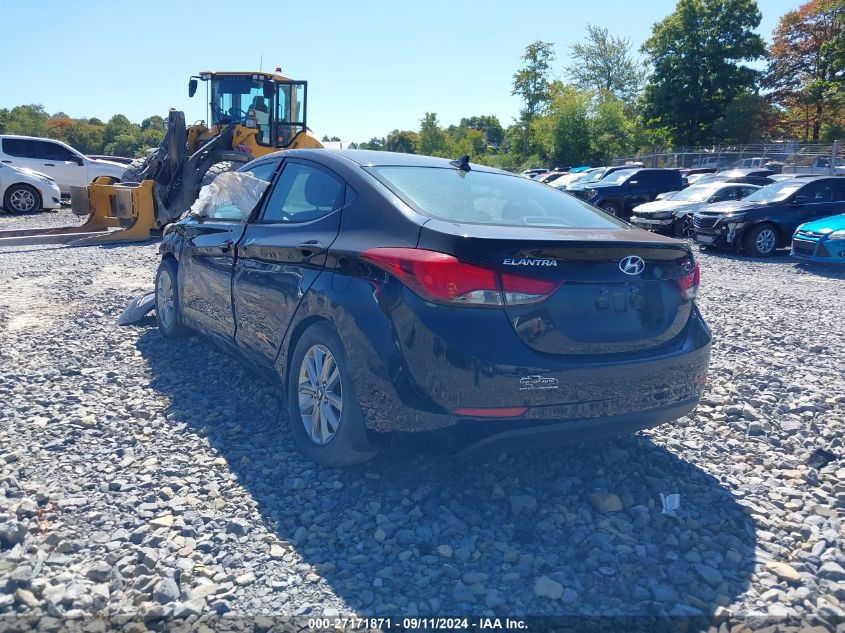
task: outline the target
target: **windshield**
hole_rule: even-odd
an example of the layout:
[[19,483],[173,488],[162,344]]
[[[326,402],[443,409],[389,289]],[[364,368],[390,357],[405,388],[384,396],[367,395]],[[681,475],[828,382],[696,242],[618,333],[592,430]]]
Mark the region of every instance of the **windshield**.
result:
[[517,176],[477,171],[464,172],[456,169],[408,166],[380,166],[366,169],[401,198],[421,213],[430,217],[455,222],[492,225],[611,229],[625,227],[626,224],[571,196],[539,183]]
[[609,184],[614,185],[622,183],[635,174],[638,170],[619,170],[601,179],[601,184]]
[[797,182],[793,180],[789,180],[765,186],[745,198],[746,201],[757,202],[776,202],[784,200],[797,191],[806,183],[804,182]]
[[711,195],[718,190],[719,186],[698,185],[689,187],[673,195],[671,200],[676,200],[692,202],[703,202]]
[[235,76],[237,77],[215,77],[211,84],[211,96],[212,124],[226,124],[236,121],[245,119],[249,110],[253,108],[269,115],[269,105],[263,95],[263,83],[259,80],[254,80],[250,77]]

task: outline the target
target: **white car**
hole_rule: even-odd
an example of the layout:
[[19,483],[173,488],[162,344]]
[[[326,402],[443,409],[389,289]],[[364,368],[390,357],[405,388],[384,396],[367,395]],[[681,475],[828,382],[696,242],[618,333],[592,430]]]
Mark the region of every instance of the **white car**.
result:
[[56,181],[63,195],[70,195],[70,186],[86,186],[99,176],[109,176],[120,181],[126,165],[103,160],[93,159],[84,155],[73,148],[57,140],[24,136],[0,135],[0,163],[43,173]]
[[51,209],[59,207],[61,194],[58,185],[53,179],[46,175],[26,169],[20,169],[0,162],[0,198],[6,211],[10,213],[24,213],[31,212],[41,209]]
[[675,193],[671,198],[645,203],[634,207],[630,222],[638,227],[655,232],[673,234],[678,237],[689,238],[694,237],[693,218],[695,212],[704,206],[716,202],[742,199],[761,188],[754,184],[720,182],[716,181],[694,185]]

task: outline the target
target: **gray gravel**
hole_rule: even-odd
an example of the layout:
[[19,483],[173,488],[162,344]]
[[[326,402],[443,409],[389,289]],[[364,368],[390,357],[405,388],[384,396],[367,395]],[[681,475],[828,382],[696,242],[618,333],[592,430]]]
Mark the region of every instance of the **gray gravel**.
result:
[[[167,342],[149,319],[136,327],[118,328],[114,320],[133,295],[150,287],[157,262],[156,244],[114,247],[0,249],[0,622],[56,630],[59,622],[99,615],[120,623],[176,617],[192,622],[211,614],[254,616],[295,614],[708,615],[757,628],[788,617],[817,618],[822,630],[834,630],[845,613],[845,452],[842,439],[845,428],[845,274],[799,267],[784,257],[765,261],[700,252],[703,288],[699,304],[715,335],[710,385],[695,415],[633,437],[550,452],[523,453],[466,462],[428,449],[384,455],[364,466],[343,470],[318,468],[295,452],[279,392],[201,338]],[[65,212],[25,218],[0,217],[0,229],[68,221]],[[663,514],[661,495],[680,494],[679,510]]]

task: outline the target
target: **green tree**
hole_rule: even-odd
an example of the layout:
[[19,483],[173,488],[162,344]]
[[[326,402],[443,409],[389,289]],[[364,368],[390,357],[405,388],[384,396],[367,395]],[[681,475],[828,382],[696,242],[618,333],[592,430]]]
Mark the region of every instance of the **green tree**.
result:
[[765,54],[765,45],[761,37],[753,31],[760,25],[761,15],[755,0],[679,0],[674,12],[654,26],[651,36],[641,48],[650,58],[654,70],[645,89],[644,106],[650,125],[669,129],[676,144],[703,144],[715,140],[714,123],[724,116],[727,107],[738,95],[755,90],[758,72],[742,64],[759,59]]
[[92,124],[84,120],[72,120],[71,124],[67,131],[67,142],[72,146],[81,152],[87,154],[98,154],[102,153],[103,149],[104,126]]
[[385,150],[394,152],[409,153],[415,154],[419,145],[419,134],[413,131],[405,131],[395,130],[387,136],[385,144]]
[[823,126],[840,125],[845,104],[845,0],[812,0],[783,15],[775,31],[772,45],[769,52],[769,66],[763,84],[771,90],[772,101],[783,111],[783,122],[786,130],[805,140],[820,141]]
[[140,133],[138,147],[136,150],[136,155],[139,150],[143,153],[144,150],[152,148],[156,148],[160,146],[164,138],[165,132],[162,130],[152,128],[148,128]]
[[436,113],[432,113],[426,112],[421,122],[418,150],[420,154],[436,156],[445,156],[449,155],[448,138],[446,134],[439,124]]
[[3,132],[7,134],[15,134],[33,136],[46,136],[47,124],[49,116],[40,104],[29,104],[12,107],[8,112],[3,123]]
[[576,86],[554,83],[550,91],[551,101],[546,115],[537,118],[534,124],[535,136],[542,160],[556,166],[567,167],[582,165],[588,161],[590,146],[588,120],[592,93],[580,91]]
[[617,157],[628,155],[634,151],[636,138],[636,122],[627,116],[624,102],[609,92],[602,92],[595,102],[589,124],[590,151],[592,160],[599,163],[608,163]]
[[166,132],[166,121],[160,116],[154,115],[144,119],[141,123],[140,128],[142,132],[149,130],[157,130],[163,133]]
[[552,43],[538,40],[528,45],[521,59],[524,63],[523,67],[514,74],[512,95],[517,95],[522,98],[524,105],[520,113],[520,120],[523,135],[521,151],[523,158],[527,157],[530,149],[531,134],[531,124],[550,100],[549,89],[549,81],[550,65],[554,61],[555,55]]
[[359,144],[359,148],[363,149],[381,151],[385,150],[385,144],[386,142],[384,138],[372,137],[369,142],[364,142]]
[[493,115],[481,115],[461,119],[458,127],[468,129],[481,130],[486,136],[487,143],[497,146],[501,145],[504,135],[504,130],[498,118]]
[[108,122],[105,126],[104,135],[104,140],[106,144],[110,144],[114,142],[121,136],[136,137],[140,131],[140,127],[131,123],[126,116],[119,114],[115,114]]
[[570,63],[566,68],[567,73],[575,85],[584,91],[592,91],[596,93],[607,92],[628,105],[633,105],[642,89],[647,74],[643,65],[633,57],[631,41],[627,38],[611,35],[607,29],[588,24],[586,40],[570,46]]

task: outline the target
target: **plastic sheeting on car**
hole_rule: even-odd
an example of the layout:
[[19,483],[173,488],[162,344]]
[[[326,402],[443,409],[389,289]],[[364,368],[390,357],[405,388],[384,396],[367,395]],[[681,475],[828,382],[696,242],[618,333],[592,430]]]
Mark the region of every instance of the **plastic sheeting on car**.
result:
[[236,220],[244,220],[248,218],[258,203],[270,183],[254,177],[247,172],[224,172],[216,177],[212,183],[201,188],[199,196],[190,209],[191,214],[201,217]]

